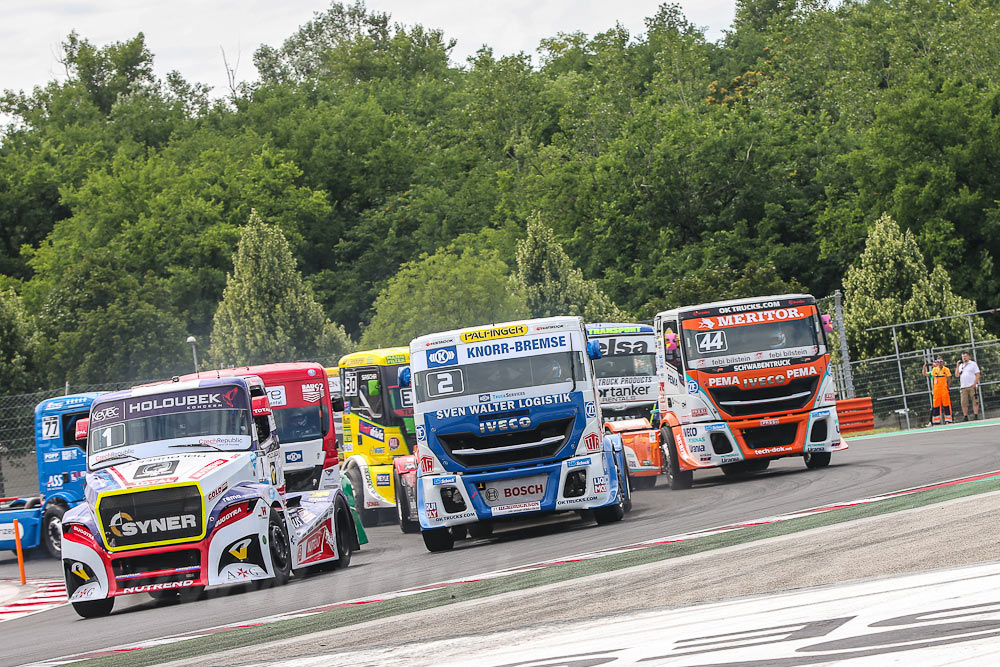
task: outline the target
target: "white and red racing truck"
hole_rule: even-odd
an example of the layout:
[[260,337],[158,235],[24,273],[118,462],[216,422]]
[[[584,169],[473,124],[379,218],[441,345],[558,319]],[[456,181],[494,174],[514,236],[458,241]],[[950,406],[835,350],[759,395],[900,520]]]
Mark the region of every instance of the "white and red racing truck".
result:
[[314,566],[347,565],[359,543],[347,499],[339,488],[286,494],[281,453],[264,385],[257,377],[237,377],[157,384],[104,395],[93,402],[89,419],[79,422],[78,431],[87,433],[87,466],[85,500],[63,516],[62,560],[68,596],[79,616],[90,617],[110,614],[117,596],[146,592],[159,599],[210,587],[264,580],[284,584],[293,570]]

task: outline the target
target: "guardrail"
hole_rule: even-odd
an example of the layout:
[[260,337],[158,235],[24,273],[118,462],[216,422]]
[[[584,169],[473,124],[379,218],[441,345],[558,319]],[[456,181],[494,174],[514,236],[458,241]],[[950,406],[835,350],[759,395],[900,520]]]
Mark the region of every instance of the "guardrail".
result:
[[870,430],[874,429],[874,416],[873,403],[870,397],[840,400],[836,404],[837,412],[841,433],[846,433]]

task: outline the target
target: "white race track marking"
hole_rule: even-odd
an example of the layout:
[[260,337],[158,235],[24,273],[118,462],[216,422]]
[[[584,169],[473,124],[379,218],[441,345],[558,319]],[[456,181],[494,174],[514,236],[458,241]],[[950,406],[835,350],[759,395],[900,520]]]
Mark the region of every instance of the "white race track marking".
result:
[[[27,579],[28,584],[33,585],[36,589],[34,593],[26,597],[0,605],[0,622],[8,621],[63,605],[67,602],[67,598],[64,581],[55,579]],[[19,584],[19,581],[11,580],[4,580],[3,583],[10,584]]]
[[347,652],[330,649],[330,653],[248,666],[305,667],[367,664],[374,657],[382,664],[434,665],[470,664],[478,667],[634,665],[769,667],[848,663],[852,666],[913,665],[1000,665],[1000,562],[798,591],[674,609],[663,609],[535,626],[524,629],[391,646]]

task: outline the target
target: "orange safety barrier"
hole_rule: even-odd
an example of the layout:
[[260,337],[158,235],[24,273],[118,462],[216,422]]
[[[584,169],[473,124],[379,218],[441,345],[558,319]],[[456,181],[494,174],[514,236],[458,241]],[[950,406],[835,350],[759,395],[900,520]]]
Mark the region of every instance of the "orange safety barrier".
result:
[[868,397],[852,399],[838,400],[836,404],[841,433],[864,431],[874,429],[874,416],[872,399]]

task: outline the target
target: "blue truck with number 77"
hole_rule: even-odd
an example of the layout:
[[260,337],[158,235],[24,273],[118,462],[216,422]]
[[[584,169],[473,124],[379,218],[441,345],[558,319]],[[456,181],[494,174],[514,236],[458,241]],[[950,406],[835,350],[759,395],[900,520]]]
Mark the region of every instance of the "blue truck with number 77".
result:
[[86,439],[75,440],[76,422],[88,417],[91,405],[99,393],[83,393],[48,399],[39,403],[34,410],[34,426],[39,494],[27,497],[0,498],[0,550],[16,550],[13,519],[18,519],[22,550],[44,549],[51,557],[60,558],[62,537],[61,520],[66,511],[83,501],[86,465]]

